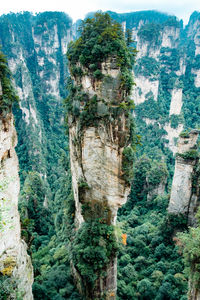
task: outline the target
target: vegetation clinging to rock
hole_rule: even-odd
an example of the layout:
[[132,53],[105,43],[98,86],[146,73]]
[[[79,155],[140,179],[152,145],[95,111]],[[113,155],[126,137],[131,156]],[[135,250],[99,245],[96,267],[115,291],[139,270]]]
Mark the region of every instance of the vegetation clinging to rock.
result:
[[8,70],[7,62],[6,58],[0,50],[0,114],[1,116],[3,112],[10,112],[12,105],[15,101],[18,101],[18,97],[17,97],[14,89],[12,85],[11,78],[11,73],[9,69]]

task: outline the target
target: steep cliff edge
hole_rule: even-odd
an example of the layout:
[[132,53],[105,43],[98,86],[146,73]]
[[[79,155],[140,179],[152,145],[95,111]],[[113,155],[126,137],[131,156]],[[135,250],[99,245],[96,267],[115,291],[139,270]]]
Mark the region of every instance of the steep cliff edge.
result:
[[[73,270],[81,293],[88,299],[116,299],[116,288],[117,262],[116,258],[117,244],[113,225],[115,225],[118,208],[125,203],[130,189],[130,181],[132,170],[132,160],[134,156],[134,142],[133,138],[134,130],[133,120],[129,114],[131,103],[127,96],[130,92],[131,86],[130,63],[131,55],[125,43],[120,26],[113,22],[108,15],[97,14],[93,20],[84,22],[82,37],[69,47],[68,56],[71,74],[74,81],[70,83],[70,95],[68,99],[68,119],[70,143],[70,153],[72,180],[76,210],[75,222],[77,230],[77,234],[72,242],[72,254]],[[87,46],[93,48],[88,51]],[[85,39],[88,39],[85,47]],[[87,275],[89,271],[93,273]],[[89,57],[90,53],[94,55]]]
[[[12,103],[15,97],[11,84],[10,86],[9,72],[7,68],[5,59],[0,52],[0,87],[1,85],[0,94],[0,285],[1,283],[0,294],[4,297],[12,297],[12,299],[19,299],[16,297],[21,297],[24,299],[29,300],[33,299],[32,292],[33,274],[33,270],[30,258],[27,254],[27,247],[25,243],[21,238],[20,220],[18,210],[18,198],[20,186],[18,171],[18,159],[14,148],[15,148],[17,141],[16,131],[15,131],[11,109]],[[5,288],[3,283],[5,280],[9,283],[7,291],[3,289]]]
[[200,298],[199,261],[200,262],[199,250],[200,246],[199,241],[200,226],[199,211],[199,195],[200,187],[199,185],[200,173],[198,143],[199,130],[192,130],[190,133],[184,132],[180,135],[178,143],[178,152],[176,155],[176,159],[175,168],[170,199],[168,210],[169,213],[178,217],[181,215],[186,217],[188,225],[190,226],[186,232],[178,234],[178,244],[183,254],[187,269],[187,273],[189,278],[188,283],[188,300],[199,300]]
[[182,214],[188,216],[188,222],[191,226],[195,222],[194,218],[199,204],[198,201],[199,192],[197,183],[198,177],[198,171],[197,166],[199,158],[197,150],[197,141],[199,133],[196,129],[187,134],[181,134],[179,138],[178,147],[178,152],[176,156],[175,170],[172,185],[170,200],[168,209],[169,213],[176,214]]

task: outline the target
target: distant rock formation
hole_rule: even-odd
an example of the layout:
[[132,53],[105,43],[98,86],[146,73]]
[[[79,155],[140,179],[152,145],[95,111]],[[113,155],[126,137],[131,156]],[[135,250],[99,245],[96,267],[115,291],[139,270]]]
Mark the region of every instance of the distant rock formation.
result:
[[188,218],[188,222],[191,226],[195,222],[194,218],[198,205],[197,201],[199,192],[196,182],[198,178],[197,169],[198,159],[199,161],[197,150],[197,142],[199,133],[197,130],[193,130],[189,133],[181,134],[179,138],[178,145],[178,152],[176,156],[175,170],[172,185],[171,195],[168,209],[169,213],[174,214],[185,214]]

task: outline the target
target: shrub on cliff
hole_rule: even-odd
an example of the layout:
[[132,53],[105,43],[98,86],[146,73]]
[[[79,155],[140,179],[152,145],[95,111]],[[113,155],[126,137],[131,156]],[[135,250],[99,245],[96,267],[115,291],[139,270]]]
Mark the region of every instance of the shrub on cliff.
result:
[[134,59],[134,56],[136,52],[134,48],[128,47],[125,40],[123,31],[121,25],[116,22],[106,13],[96,13],[93,18],[89,18],[82,22],[80,29],[81,33],[81,37],[74,42],[71,42],[68,49],[67,56],[70,63],[70,69],[73,76],[82,76],[82,72],[77,72],[77,67],[73,67],[78,64],[86,68],[93,74],[93,77],[97,79],[102,79],[101,67],[101,63],[107,59],[112,53],[112,57],[116,57],[117,66],[121,68],[122,77],[124,73],[125,81],[128,82],[131,80],[131,84],[126,85],[126,90],[130,90],[132,85],[132,80],[130,75],[127,81],[127,70],[131,70]]
[[18,101],[18,97],[17,97],[14,89],[12,85],[11,78],[11,73],[7,65],[7,61],[5,57],[1,51],[0,52],[0,114],[1,116],[4,111],[8,112],[11,110],[12,104],[16,101]]

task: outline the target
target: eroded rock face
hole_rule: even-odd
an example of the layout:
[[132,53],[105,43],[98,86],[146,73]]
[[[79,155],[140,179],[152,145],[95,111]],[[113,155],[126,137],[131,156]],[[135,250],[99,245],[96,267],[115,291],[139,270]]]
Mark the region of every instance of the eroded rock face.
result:
[[200,291],[193,283],[189,281],[189,288],[188,299],[191,300],[200,300]]
[[[113,136],[114,132],[112,127],[108,128],[103,124],[99,124],[98,128],[90,127],[84,130],[82,137],[81,147],[82,151],[78,153],[77,145],[73,144],[76,137],[75,133],[76,131],[74,127],[70,128],[70,139],[71,161],[71,166],[73,182],[73,186],[76,204],[76,216],[77,224],[80,225],[83,220],[80,207],[81,206],[79,196],[78,186],[81,181],[87,182],[89,188],[85,193],[85,198],[88,201],[94,201],[102,202],[106,201],[112,212],[112,219],[111,223],[115,225],[115,220],[118,208],[122,206],[125,202],[130,189],[121,177],[122,175],[122,157],[123,147],[121,150]],[[77,161],[77,153],[79,156],[80,162]]]
[[155,101],[157,101],[158,93],[159,81],[157,80],[151,81],[147,76],[145,79],[145,76],[137,76],[136,78],[135,76],[135,81],[136,87],[133,91],[132,95],[131,96],[134,101],[136,105],[140,104],[146,101],[146,97],[145,97],[148,93],[152,93],[153,96]]
[[194,223],[194,217],[197,206],[197,198],[198,190],[191,188],[193,187],[194,179],[196,176],[196,170],[195,168],[197,164],[198,159],[195,153],[197,145],[198,131],[194,130],[187,135],[179,137],[177,158],[176,158],[175,169],[172,186],[170,201],[168,209],[169,213],[176,214],[183,214],[188,217],[188,221],[190,225]]
[[[120,71],[116,65],[115,58],[111,58],[104,62],[101,69],[105,75],[102,80],[95,80],[89,75],[85,75],[80,79],[74,78],[76,87],[80,86],[81,81],[81,92],[88,97],[86,104],[82,101],[73,103],[74,106],[78,107],[80,114],[86,111],[86,106],[93,101],[96,108],[96,112],[93,116],[88,110],[88,113],[93,120],[84,123],[80,116],[75,118],[71,113],[68,119],[69,126],[70,148],[70,153],[72,181],[76,210],[75,219],[77,230],[81,225],[88,218],[83,209],[83,205],[89,205],[96,215],[101,216],[101,209],[103,214],[105,210],[109,211],[106,221],[108,225],[116,224],[117,210],[125,203],[130,190],[130,185],[124,177],[123,164],[123,150],[129,145],[130,135],[130,127],[129,120],[124,112],[117,115],[120,104],[124,98],[122,91],[120,91],[121,77]],[[98,279],[95,285],[93,298],[86,296],[87,299],[100,298],[106,292],[106,299],[116,299],[116,289],[117,261],[115,255],[106,266],[106,277]],[[117,110],[115,119],[111,111]],[[73,266],[74,273],[76,273],[76,266]],[[94,210],[98,205],[99,211]],[[80,282],[80,276],[75,274],[76,279],[78,276]]]
[[[13,123],[13,116],[10,112],[6,117],[7,118],[0,119],[0,272],[1,274],[13,277],[17,283],[18,292],[20,292],[24,300],[29,300],[33,299],[32,291],[33,275],[33,269],[30,258],[27,254],[27,247],[25,243],[21,238],[20,222],[18,208],[18,196],[20,187],[18,171],[18,160],[14,148],[16,145],[17,140],[16,133]],[[14,292],[11,299],[17,299]]]
[[[9,15],[6,16],[7,21],[7,30],[6,34],[0,29],[0,44],[2,44],[2,49],[7,58],[9,68],[13,76],[13,83],[20,99],[20,109],[14,111],[15,115],[15,126],[18,133],[19,141],[17,151],[21,170],[31,165],[35,171],[41,174],[41,177],[49,187],[49,163],[49,156],[53,156],[56,151],[50,153],[47,148],[55,148],[54,140],[55,134],[54,124],[58,121],[60,130],[59,134],[59,140],[66,138],[63,128],[63,117],[57,117],[63,115],[62,99],[65,98],[66,89],[64,87],[64,81],[67,76],[66,57],[67,45],[72,39],[72,33],[71,20],[63,13],[50,12],[52,13],[40,13],[34,16],[30,13],[24,13],[16,15],[16,19]],[[52,196],[46,195],[46,205]],[[1,20],[3,26],[5,20],[3,17]],[[24,156],[27,157],[25,163]],[[50,137],[52,131],[53,137]],[[22,17],[24,21],[20,21]]]
[[181,113],[182,103],[182,89],[173,89],[172,92],[172,96],[170,106],[170,111],[169,115],[174,115],[172,114],[179,115]]
[[[76,204],[76,218],[78,227],[84,219],[81,213],[78,187],[80,182],[84,181],[88,184],[88,188],[85,193],[85,200],[90,201],[107,202],[112,211],[112,219],[111,224],[114,224],[118,208],[125,203],[130,187],[123,178],[122,163],[122,153],[124,149],[128,144],[129,135],[128,122],[124,114],[114,120],[102,120],[108,113],[108,106],[117,107],[120,103],[112,103],[117,97],[117,92],[120,88],[120,70],[116,75],[116,68],[113,73],[110,67],[111,62],[103,63],[103,69],[107,70],[109,77],[101,81],[96,82],[92,84],[92,80],[89,76],[82,79],[83,92],[87,93],[91,97],[96,94],[100,100],[97,104],[97,116],[95,116],[100,119],[96,125],[85,126],[81,131],[79,122],[74,122],[72,116],[69,117],[70,154],[73,186]],[[83,83],[87,81],[91,83],[89,86]],[[85,107],[79,108],[83,110]],[[80,83],[76,82],[77,86]]]

